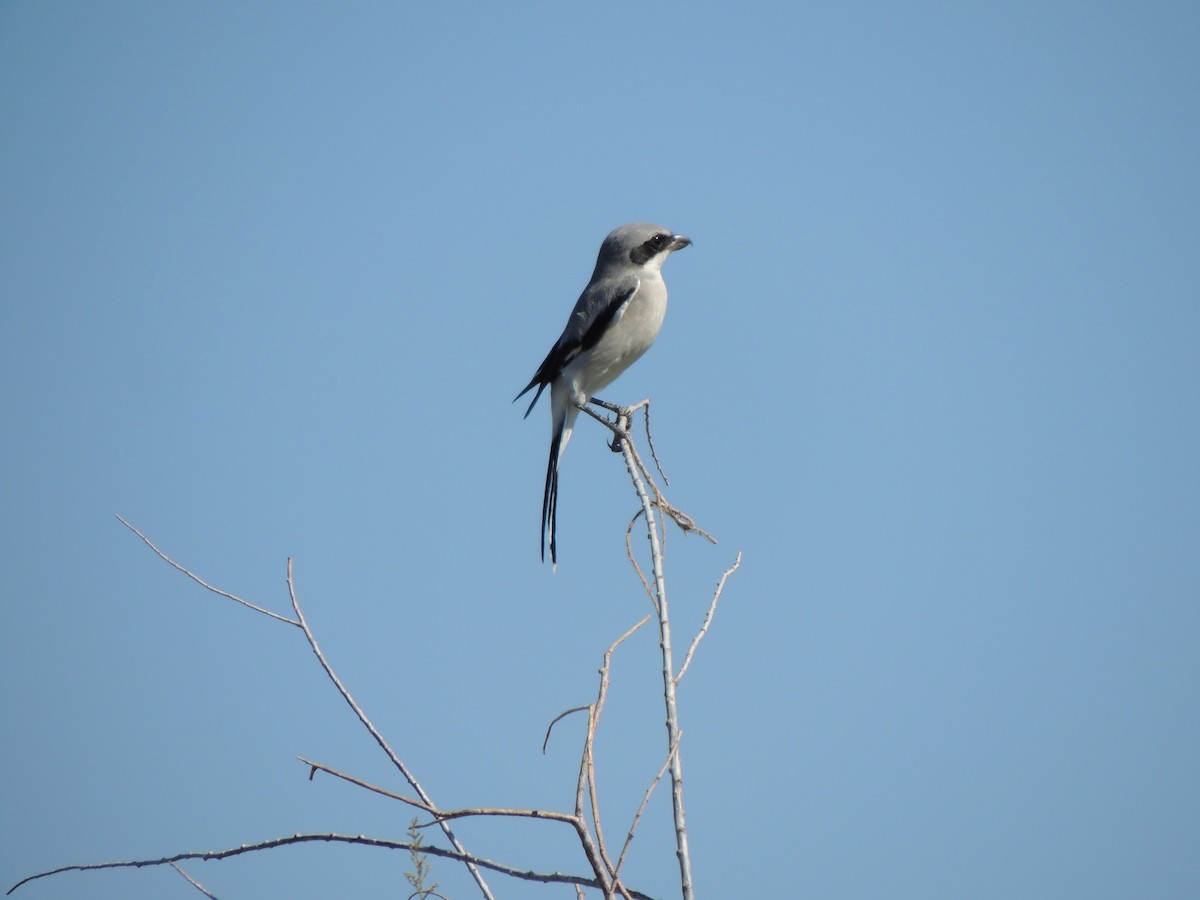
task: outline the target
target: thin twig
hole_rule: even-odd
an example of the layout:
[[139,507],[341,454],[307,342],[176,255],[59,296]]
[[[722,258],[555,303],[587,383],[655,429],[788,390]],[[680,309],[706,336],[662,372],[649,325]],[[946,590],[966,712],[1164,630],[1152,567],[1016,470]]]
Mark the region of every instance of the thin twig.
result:
[[[277,838],[218,851],[196,851],[155,859],[69,865],[29,876],[16,883],[7,893],[11,894],[25,884],[43,878],[70,871],[87,871],[118,868],[139,868],[171,864],[190,859],[206,860],[220,860],[248,853],[273,849],[289,845],[316,842],[353,844],[395,850],[412,850],[412,842],[334,833],[309,833]],[[579,884],[603,890],[603,886],[596,880],[576,875],[556,873],[542,873],[521,869],[484,858],[438,847],[421,844],[419,849],[422,853],[463,862],[523,880],[547,883]],[[632,892],[636,900],[653,900],[647,894]]]
[[669,767],[678,747],[678,742],[682,735],[680,730],[676,740],[672,745],[665,761],[646,791],[628,830],[627,835],[617,862],[616,869],[618,873],[622,867],[626,855],[631,844],[637,827],[652,794]]
[[300,622],[266,609],[237,596],[222,590],[210,584],[191,571],[176,562],[159,549],[149,538],[118,514],[118,520],[141,539],[152,551],[171,566],[207,590],[269,617],[288,624],[299,627]]
[[648,397],[645,401],[644,412],[644,419],[647,441],[651,454],[652,458],[659,473],[662,477],[665,486],[670,486],[670,481],[661,464],[657,455],[651,432],[650,423],[650,402]]
[[613,888],[621,891],[623,895],[628,896],[617,875],[617,871],[607,851],[604,840],[598,795],[598,790],[595,767],[594,746],[595,734],[606,703],[612,657],[617,647],[638,630],[643,627],[650,618],[648,614],[617,639],[604,654],[599,672],[600,682],[596,701],[589,719],[584,755],[593,825],[599,852],[612,878]]
[[590,705],[584,705],[572,708],[565,711],[556,716],[548,725],[545,736],[542,749],[543,754],[545,755],[552,729],[556,723],[564,718],[577,712],[586,711],[591,709]]
[[647,581],[637,560],[632,547],[632,530],[637,521],[643,514],[643,510],[639,508],[630,521],[626,531],[626,542],[627,556],[640,580],[645,592],[653,605],[655,601],[652,589]]
[[732,566],[725,571],[719,581],[702,625],[692,642],[688,650],[678,673],[674,679],[676,686],[681,681],[701,640],[706,634],[713,618],[727,578],[740,567],[742,556],[741,552],[739,552]]
[[198,890],[211,900],[218,900],[218,898],[201,884],[187,873],[177,862],[171,862],[170,866],[187,881]]

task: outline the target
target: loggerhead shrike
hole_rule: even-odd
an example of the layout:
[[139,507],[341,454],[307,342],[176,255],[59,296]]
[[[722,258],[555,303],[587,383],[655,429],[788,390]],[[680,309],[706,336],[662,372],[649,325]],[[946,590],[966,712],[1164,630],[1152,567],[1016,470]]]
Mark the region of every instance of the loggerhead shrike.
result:
[[605,388],[648,350],[660,331],[667,305],[667,290],[660,270],[670,252],[691,245],[691,239],[650,223],[633,223],[614,229],[602,243],[593,275],[578,300],[564,330],[533,377],[515,399],[538,387],[525,415],[526,419],[547,385],[551,388],[552,435],[542,509],[542,558],[544,562],[548,533],[552,565],[556,566],[556,509],[559,460],[569,441],[579,411],[595,393]]

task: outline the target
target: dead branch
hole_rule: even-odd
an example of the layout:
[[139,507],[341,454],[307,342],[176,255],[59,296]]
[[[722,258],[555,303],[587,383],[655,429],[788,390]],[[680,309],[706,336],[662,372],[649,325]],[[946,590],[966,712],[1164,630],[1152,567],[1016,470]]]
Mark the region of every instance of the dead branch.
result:
[[[291,845],[316,842],[353,844],[395,850],[412,850],[412,842],[333,833],[309,833],[277,838],[217,851],[199,851],[182,853],[164,858],[70,865],[31,875],[14,884],[6,894],[11,894],[27,883],[64,872],[122,868],[139,868],[173,864],[186,860],[220,860],[248,853],[269,850]],[[557,873],[542,873],[519,869],[481,857],[443,848],[421,844],[419,852],[465,863],[523,880],[550,883],[576,884],[602,890],[604,886],[596,880],[580,876]],[[639,892],[630,892],[634,900],[653,900],[650,896]]]
[[[612,656],[618,646],[643,626],[651,617],[647,614],[609,646],[603,657],[597,698],[590,716],[587,734],[585,741],[584,764],[581,768],[581,780],[586,775],[593,822],[598,850],[612,880],[613,888],[628,898],[628,893],[620,881],[617,868],[613,863],[605,846],[599,804],[594,752],[595,733],[607,699]],[[583,811],[577,807],[577,815]]]
[[[580,808],[573,815],[550,810],[511,808],[493,808],[483,807],[440,810],[369,783],[320,763],[299,757],[301,761],[310,766],[310,780],[317,771],[321,771],[365,789],[419,808],[433,816],[433,820],[417,826],[423,828],[453,819],[472,817],[507,817],[537,819],[559,822],[571,826],[579,839],[587,857],[594,867],[601,865],[610,866],[605,854],[600,846],[593,842]],[[606,868],[595,868],[596,882],[607,892],[620,889],[624,895],[629,896],[622,886],[608,886],[609,879]],[[585,759],[590,756],[590,746],[585,749]]]
[[[620,442],[627,469],[641,504],[651,548],[653,593],[659,622],[668,745],[674,749],[669,758],[672,790],[672,806],[683,900],[692,900],[693,892],[683,793],[683,777],[679,742],[680,730],[675,693],[674,670],[668,604],[661,543],[654,513],[656,503],[652,501],[646,488],[646,482],[655,485],[637,455],[627,432]],[[656,496],[662,496],[654,485]]]
[[668,502],[643,460],[629,432],[629,426],[633,413],[640,409],[644,410],[649,436],[649,397],[629,407],[619,407],[593,398],[590,402],[615,413],[616,422],[585,406],[579,408],[604,425],[614,434],[614,448],[631,455],[637,469],[654,496],[652,504],[673,520],[684,534],[695,532],[713,544],[718,543],[714,537],[695,523],[694,519]]
[[[673,675],[672,648],[663,560],[666,537],[665,519],[671,519],[685,534],[694,531],[715,544],[715,539],[687,515],[667,501],[629,432],[634,413],[643,409],[648,447],[658,474],[669,484],[655,449],[650,428],[649,398],[627,408],[592,400],[615,415],[612,420],[583,405],[582,409],[613,431],[612,450],[622,453],[640,504],[626,531],[627,555],[659,619],[669,749],[664,764],[649,785],[634,816],[615,864],[607,851],[602,828],[594,744],[607,696],[612,656],[618,646],[648,621],[649,614],[616,640],[604,653],[596,702],[564,711],[549,722],[543,744],[544,754],[554,725],[570,714],[587,711],[588,723],[581,756],[574,814],[546,810],[480,807],[442,810],[437,807],[341,681],[321,649],[299,603],[293,576],[293,559],[287,561],[287,590],[295,618],[282,615],[215,587],[169,557],[123,517],[117,518],[167,563],[209,591],[269,617],[300,629],[323,671],[366,730],[420,798],[401,795],[320,763],[299,757],[309,768],[310,781],[319,771],[426,812],[433,820],[419,827],[439,826],[454,849],[439,848],[408,842],[339,834],[299,834],[221,851],[185,853],[163,859],[65,866],[18,881],[9,892],[32,880],[67,871],[169,864],[210,899],[214,896],[176,864],[185,859],[220,859],[247,852],[312,841],[351,843],[414,851],[466,863],[486,899],[493,898],[478,869],[487,869],[527,880],[573,884],[581,897],[585,887],[599,889],[606,899],[618,895],[629,900],[646,897],[622,885],[620,872],[649,798],[669,770],[683,900],[693,900],[691,872],[682,794],[681,734],[674,693],[711,623],[728,577],[740,567],[741,553],[720,578],[701,628],[691,643],[678,673]],[[478,816],[544,819],[572,826],[594,875],[593,879],[524,870],[468,854],[450,830],[449,820]],[[644,519],[651,552],[651,577],[647,580],[632,549],[632,530],[639,516]],[[591,808],[590,825],[585,816],[585,804]]]
[[[429,808],[435,808],[433,802],[412,773],[369,719],[337,675],[323,653],[300,607],[293,577],[293,560],[289,557],[287,561],[287,590],[296,619],[287,618],[211,585],[175,561],[163,552],[142,533],[118,514],[118,519],[133,532],[163,560],[211,592],[231,600],[273,619],[300,628],[323,670],[364,727],[396,768]],[[439,825],[455,851],[467,860],[470,856],[454,834],[448,823],[440,820]],[[481,873],[468,861],[467,866],[486,900],[495,900]]]
[[[674,673],[672,641],[663,561],[666,536],[665,518],[670,518],[685,534],[694,531],[715,545],[716,540],[689,516],[669,503],[642,458],[629,432],[632,417],[638,409],[643,409],[651,456],[664,481],[669,484],[656,454],[650,430],[648,398],[626,408],[593,399],[592,403],[614,414],[612,420],[585,406],[580,407],[613,433],[612,449],[622,453],[641,508],[631,519],[626,532],[626,550],[631,563],[658,616],[665,706],[669,748],[664,769],[671,774],[672,804],[683,900],[692,900],[693,894],[683,795],[683,783],[680,744],[682,733],[679,725],[675,688],[689,666],[696,649],[709,628],[726,580],[740,565],[741,555],[720,580],[702,627],[690,646],[678,675]],[[651,552],[651,579],[647,579],[632,548],[632,529],[639,515],[643,517]],[[615,885],[619,883],[619,869],[650,794],[663,775],[661,771],[648,790],[636,815],[616,866],[604,855]],[[655,516],[655,509],[662,513],[663,523]],[[589,735],[594,728],[594,722],[589,724]]]
[[313,780],[316,772],[321,771],[390,799],[394,799],[421,810],[436,815],[437,809],[423,802],[393,792],[381,787],[364,781],[356,777],[332,768],[324,764],[312,761],[302,756],[296,758],[310,767],[309,780]]

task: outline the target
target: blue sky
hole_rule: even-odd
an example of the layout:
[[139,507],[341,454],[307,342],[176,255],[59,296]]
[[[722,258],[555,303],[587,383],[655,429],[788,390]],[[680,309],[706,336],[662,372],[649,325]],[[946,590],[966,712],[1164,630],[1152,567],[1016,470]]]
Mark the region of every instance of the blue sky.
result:
[[[668,568],[678,635],[697,627],[717,578],[739,550],[746,558],[680,691],[690,835],[699,897],[1194,897],[1200,889],[1200,351],[1200,12],[1194,4],[308,4],[15,2],[0,6],[0,268],[6,533],[0,554],[4,822],[0,882],[62,864],[215,849],[304,830],[403,836],[409,812],[328,779],[306,782],[301,754],[398,789],[389,767],[321,676],[299,634],[202,592],[157,560],[113,516],[120,513],[213,584],[285,611],[284,560],[294,556],[301,601],[333,664],[439,804],[570,808],[581,723],[561,725],[546,757],[539,744],[552,716],[592,698],[601,654],[648,606],[624,561],[623,530],[636,505],[603,433],[583,422],[562,464],[558,574],[537,559],[548,412],[510,405],[560,331],[607,230],[634,219],[657,221],[695,240],[665,267],[672,303],[657,346],[607,392],[612,401],[654,397],[656,441],[678,503],[721,540],[715,549],[671,534]],[[619,650],[598,750],[608,831],[620,834],[662,757],[655,639],[645,631]],[[403,896],[406,858],[373,850],[306,847],[188,869],[220,897]],[[530,868],[585,871],[573,842],[549,824],[464,822],[458,833],[472,851]],[[23,897],[198,897],[173,871],[65,875],[21,889]],[[633,885],[659,897],[677,892],[666,792],[649,811],[627,870]],[[455,899],[474,895],[458,867],[435,861],[434,876]],[[571,896],[493,878],[498,896]]]

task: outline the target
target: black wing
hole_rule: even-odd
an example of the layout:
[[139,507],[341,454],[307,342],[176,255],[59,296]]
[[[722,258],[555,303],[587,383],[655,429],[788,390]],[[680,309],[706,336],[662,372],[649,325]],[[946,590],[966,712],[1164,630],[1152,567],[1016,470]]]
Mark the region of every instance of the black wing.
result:
[[578,354],[595,346],[617,319],[640,285],[640,280],[635,275],[629,275],[614,282],[589,287],[580,298],[563,333],[548,354],[527,386],[514,398],[514,402],[536,386],[537,390],[525,414],[529,415],[543,391]]

